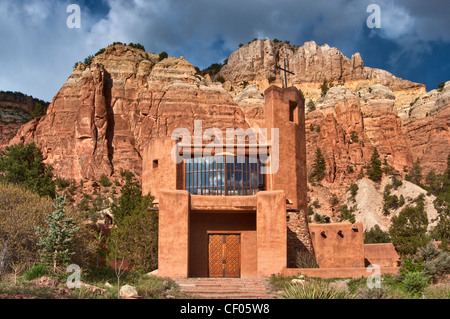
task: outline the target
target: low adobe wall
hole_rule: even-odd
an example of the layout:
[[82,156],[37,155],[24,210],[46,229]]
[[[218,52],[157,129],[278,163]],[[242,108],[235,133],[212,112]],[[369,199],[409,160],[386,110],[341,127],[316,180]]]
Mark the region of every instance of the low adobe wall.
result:
[[317,262],[320,268],[352,268],[365,267],[364,256],[364,250],[363,227],[362,223],[358,222],[354,224],[348,223],[309,224],[309,228]]
[[[284,269],[282,273],[280,273],[284,276],[291,276],[304,275],[308,277],[317,278],[353,278],[368,277],[373,274],[374,274],[374,270],[368,271],[368,268],[358,267],[360,268],[288,268]],[[394,275],[398,273],[400,268],[398,267],[380,267],[381,275],[388,274]]]

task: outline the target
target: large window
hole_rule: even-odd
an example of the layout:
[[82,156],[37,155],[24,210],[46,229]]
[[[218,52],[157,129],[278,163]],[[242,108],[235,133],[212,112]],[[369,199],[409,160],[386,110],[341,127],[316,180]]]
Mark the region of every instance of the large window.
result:
[[261,173],[261,164],[258,159],[254,164],[255,159],[244,156],[232,156],[221,155],[217,156],[193,158],[185,160],[185,187],[191,194],[200,195],[217,195],[222,196],[245,195],[254,195],[260,190],[264,190],[264,177]]

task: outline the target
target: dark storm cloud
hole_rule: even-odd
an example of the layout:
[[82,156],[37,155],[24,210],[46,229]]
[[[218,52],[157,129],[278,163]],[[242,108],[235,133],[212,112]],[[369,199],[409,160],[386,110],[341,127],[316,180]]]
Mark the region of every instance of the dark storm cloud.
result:
[[[194,65],[202,68],[216,62],[221,62],[242,43],[246,43],[254,38],[276,38],[300,45],[307,41],[314,40],[320,45],[326,43],[339,49],[348,56],[358,51],[367,51],[369,60],[363,55],[366,64],[370,66],[370,56],[387,49],[385,68],[391,71],[401,62],[409,59],[419,66],[432,55],[434,46],[450,43],[449,23],[450,1],[400,0],[396,1],[356,0],[321,1],[317,0],[283,0],[279,1],[255,0],[136,0],[68,1],[0,0],[0,90],[16,90],[50,100],[67,78],[74,63],[115,41],[142,43],[148,51],[157,53],[165,51],[174,56],[183,56]],[[66,8],[71,3],[79,4],[82,12],[82,29],[67,29],[66,22],[68,15]],[[366,24],[367,14],[366,7],[372,3],[380,5],[382,29],[368,30]],[[371,54],[368,49],[376,43],[376,52]],[[441,55],[442,62],[449,63]]]

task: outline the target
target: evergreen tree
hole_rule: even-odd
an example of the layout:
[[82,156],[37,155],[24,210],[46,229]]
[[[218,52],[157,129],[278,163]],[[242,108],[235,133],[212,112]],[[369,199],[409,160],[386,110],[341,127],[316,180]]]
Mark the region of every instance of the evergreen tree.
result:
[[424,206],[424,196],[420,195],[415,201],[416,207],[410,206],[403,209],[398,216],[394,216],[391,220],[392,224],[389,231],[393,243],[397,251],[402,255],[415,254],[418,248],[425,247],[429,240],[429,239],[426,235],[428,224],[428,218]]
[[417,159],[414,163],[412,168],[405,178],[406,180],[411,182],[417,185],[421,185],[422,175],[422,169],[420,165],[420,161],[418,157]]
[[325,177],[326,164],[322,152],[320,148],[316,148],[316,154],[314,162],[312,166],[313,168],[312,176],[319,182]]
[[72,247],[74,237],[79,228],[73,220],[66,216],[65,209],[66,202],[64,197],[58,196],[55,201],[54,206],[56,210],[51,214],[47,216],[46,224],[48,225],[47,229],[45,230],[38,226],[35,228],[40,240],[38,244],[41,248],[41,257],[44,262],[52,265],[54,273],[56,272],[58,265],[68,265],[73,254]]
[[56,194],[51,166],[46,166],[43,162],[43,157],[41,152],[37,146],[33,143],[28,144],[18,144],[6,147],[5,151],[0,152],[0,181],[20,186],[30,190],[42,196],[49,196],[54,199]]
[[381,230],[380,226],[377,224],[368,231],[364,231],[364,244],[381,243],[390,243],[391,241],[390,237],[388,232],[385,232]]
[[141,192],[140,184],[133,180],[131,175],[127,175],[127,172],[123,172],[126,179],[126,184],[122,187],[121,191],[121,195],[118,200],[118,205],[114,204],[112,205],[111,209],[114,216],[115,224],[120,224],[123,219],[127,216],[133,215],[145,210],[147,207],[151,207],[152,205],[153,198],[150,194],[143,196]]
[[382,166],[379,153],[378,152],[377,148],[374,148],[373,154],[372,154],[370,163],[367,169],[367,174],[370,179],[375,182],[380,182],[382,177]]

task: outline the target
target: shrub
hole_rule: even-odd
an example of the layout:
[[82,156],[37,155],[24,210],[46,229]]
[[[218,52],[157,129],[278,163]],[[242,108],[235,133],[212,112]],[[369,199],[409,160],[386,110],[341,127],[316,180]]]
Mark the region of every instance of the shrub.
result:
[[148,207],[152,206],[153,197],[149,194],[145,196],[142,196],[141,189],[140,185],[136,182],[131,180],[131,176],[122,188],[121,191],[121,195],[118,200],[118,205],[114,204],[111,206],[111,210],[114,217],[115,223],[118,224],[127,216],[131,216],[137,213],[144,211]]
[[357,193],[359,189],[358,185],[356,184],[351,184],[349,189],[351,194],[351,197],[354,199],[357,194]]
[[138,49],[145,51],[145,47],[139,43],[132,43],[132,42],[128,44],[128,46]]
[[321,206],[319,200],[316,199],[313,203],[313,206],[316,208],[320,208]]
[[45,223],[45,216],[52,212],[52,201],[47,198],[43,198],[32,192],[13,185],[0,184],[0,255],[2,255],[0,262],[0,273],[3,271],[1,263],[3,260],[3,268],[9,267],[10,263],[34,263],[38,258],[38,250],[37,243],[39,239],[35,232],[35,226],[43,226]]
[[93,55],[89,55],[84,59],[83,63],[87,66],[90,66],[94,58],[94,56]]
[[220,75],[216,78],[217,82],[223,83],[222,84],[226,81],[224,77]]
[[124,258],[131,262],[134,268],[148,272],[157,268],[158,264],[158,214],[152,213],[142,210],[124,218],[117,227],[112,230],[108,238],[108,249],[110,253],[108,256],[108,260],[120,258]]
[[316,259],[314,255],[307,251],[302,251],[304,252],[297,252],[296,257],[296,268],[319,268]]
[[102,174],[99,181],[100,185],[102,185],[104,187],[108,187],[112,185],[112,183],[105,174]]
[[382,231],[379,225],[377,224],[367,231],[366,229],[364,232],[364,244],[381,243],[387,243],[391,242],[391,240],[388,232]]
[[280,298],[283,299],[346,299],[350,298],[349,294],[346,292],[330,286],[327,282],[319,280],[308,280],[301,284],[289,284],[287,288],[284,289],[283,294]]
[[28,144],[17,144],[7,147],[4,151],[0,152],[0,181],[13,184],[30,190],[42,196],[49,196],[53,199],[56,195],[55,188],[55,184],[53,180],[52,167],[50,166],[46,166],[43,161],[43,156],[39,148],[33,143]]
[[99,50],[99,51],[94,55],[97,56],[104,53],[106,49],[107,48],[103,48]]
[[351,141],[357,143],[359,140],[358,133],[355,131],[351,131],[351,135],[350,137]]
[[60,191],[65,189],[70,186],[71,183],[70,180],[65,179],[63,178],[59,178],[59,177],[55,179],[55,184]]
[[437,89],[439,92],[443,92],[441,91],[443,90],[445,86],[445,82],[440,82],[437,87]]
[[450,254],[447,252],[437,248],[431,243],[428,246],[418,249],[418,256],[423,260],[422,267],[423,270],[426,275],[431,276],[432,280],[435,282],[442,278],[445,278],[450,272]]
[[28,281],[44,276],[49,274],[49,272],[46,265],[44,264],[37,264],[24,273],[23,278]]
[[310,112],[315,111],[316,109],[316,108],[315,104],[313,100],[309,100],[308,104],[307,105],[307,111]]
[[340,220],[341,222],[347,220],[351,222],[351,223],[355,223],[355,215],[353,214],[354,208],[350,208],[350,210],[347,205],[343,205],[339,207],[340,216],[339,214]]
[[167,58],[168,58],[168,56],[167,52],[164,51],[160,53],[159,56],[159,61],[161,61]]
[[430,278],[430,276],[427,276],[425,273],[421,272],[408,272],[402,282],[402,286],[404,290],[413,295],[416,295],[423,291],[429,284]]
[[419,247],[423,247],[427,244],[429,239],[426,235],[428,223],[427,215],[424,209],[424,201],[423,196],[419,196],[415,201],[416,203],[416,207],[410,206],[403,209],[398,216],[392,217],[391,221],[392,223],[389,229],[389,233],[392,239],[392,241],[397,251],[401,254],[415,254]]
[[328,82],[325,78],[323,81],[323,82],[320,87],[322,94],[322,96],[325,96],[330,87]]

